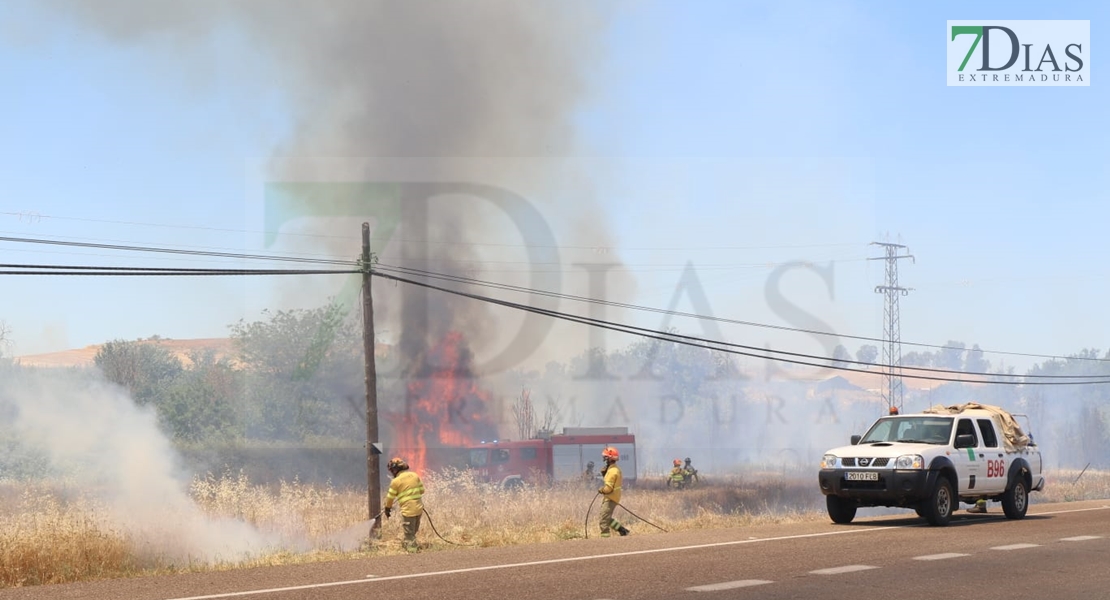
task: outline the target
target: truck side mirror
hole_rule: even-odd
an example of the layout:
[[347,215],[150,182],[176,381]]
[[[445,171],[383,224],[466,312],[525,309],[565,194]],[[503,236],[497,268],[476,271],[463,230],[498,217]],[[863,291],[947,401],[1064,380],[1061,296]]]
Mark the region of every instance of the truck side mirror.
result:
[[853,445],[857,445],[861,439],[861,435],[852,435],[850,439],[850,444]]
[[955,448],[957,449],[974,447],[975,443],[975,437],[971,434],[961,434],[956,436],[955,444]]

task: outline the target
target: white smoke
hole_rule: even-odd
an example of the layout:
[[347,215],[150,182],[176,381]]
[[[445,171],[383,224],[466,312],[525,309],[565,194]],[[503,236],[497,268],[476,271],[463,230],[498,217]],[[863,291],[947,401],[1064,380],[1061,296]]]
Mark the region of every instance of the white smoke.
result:
[[188,480],[168,439],[159,428],[154,410],[136,406],[124,389],[106,381],[93,372],[66,372],[10,369],[0,381],[0,409],[10,420],[5,429],[19,448],[44,458],[49,473],[73,483],[83,495],[95,498],[107,508],[110,530],[123,532],[136,546],[137,555],[180,561],[235,561],[262,552],[275,542],[244,521],[210,518],[193,502],[187,491]]

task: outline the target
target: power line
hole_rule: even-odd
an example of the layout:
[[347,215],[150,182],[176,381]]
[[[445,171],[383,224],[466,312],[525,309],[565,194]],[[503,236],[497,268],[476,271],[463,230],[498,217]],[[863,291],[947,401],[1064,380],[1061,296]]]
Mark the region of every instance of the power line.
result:
[[[423,276],[532,294],[549,296],[582,302],[595,303],[616,307],[768,329],[881,343],[886,340],[873,337],[845,334],[733,319],[656,308],[533,289],[472,278],[438,273],[409,267],[378,265],[382,269],[391,269]],[[131,246],[17,237],[0,237],[0,241],[63,246],[89,247],[106,249],[253,260],[269,260],[356,267],[357,261],[314,259],[288,256],[219,252],[143,246]],[[228,270],[212,269],[204,273],[211,274],[222,272],[229,275],[242,274],[347,274],[361,271],[331,270],[298,271],[258,270]],[[1078,360],[1103,363],[1110,360],[1090,357],[1065,356],[982,349],[978,350],[983,353],[1060,360]],[[903,345],[927,348],[954,350],[967,350],[959,347],[902,341]],[[54,275],[66,273],[48,272],[45,268],[40,271],[6,271],[0,274],[21,275]],[[162,271],[168,274],[173,272],[167,268]]]
[[[737,355],[791,364],[876,375],[873,371],[830,364],[821,364],[794,359],[770,356],[733,349],[734,347],[751,348],[745,346],[622,324],[610,321],[579,316],[460,291],[389,274],[373,268],[372,274],[388,279],[472,299],[578,323],[648,338]],[[1110,383],[1110,380],[1092,380],[1092,378],[1105,376],[1042,376],[1051,378],[1082,377],[1084,381],[1013,381],[1024,376],[997,374],[985,374],[991,377],[1001,377],[1006,379],[982,380],[957,379],[926,375],[905,374],[906,378],[959,383],[971,383],[1001,385],[1077,385]],[[832,358],[778,351],[779,353],[832,362]],[[938,370],[945,373],[956,375],[966,375],[971,374],[955,371]]]
[[[60,241],[67,242],[73,241],[143,247],[146,242],[103,238],[96,238],[60,235],[53,239]],[[207,251],[214,252],[235,252],[239,249],[225,247],[182,244],[176,244],[175,249]],[[340,260],[347,260],[342,258],[337,258],[332,255],[307,252],[297,252],[281,256],[293,258],[318,258]],[[20,236],[18,232],[0,230],[0,235]],[[81,253],[80,256],[105,256],[98,254]],[[35,252],[31,250],[21,250],[25,252]]]
[[[362,270],[317,270],[233,269],[169,268],[159,267],[111,267],[79,265],[0,264],[0,275],[49,275],[120,276],[221,276],[256,275],[312,275],[357,274]],[[767,358],[766,354],[773,354],[849,364],[866,365],[871,363],[848,359],[834,359],[815,355],[705,339],[673,333],[667,333],[668,338],[681,338],[704,344],[711,344],[759,352],[758,357]],[[482,285],[493,288],[527,291],[527,288],[489,282],[480,282],[461,277],[402,268],[385,266],[384,271],[392,270],[401,272],[414,271],[423,276],[462,283]],[[1011,375],[983,372],[971,372],[912,366],[904,366],[909,370],[946,374],[973,375],[987,377],[1015,377]],[[1087,379],[1104,376],[1058,375],[1026,375],[1025,378],[1066,379]],[[611,302],[548,292],[534,291],[535,294],[556,297],[566,297],[605,304],[615,304]],[[630,326],[622,326],[628,328],[628,332],[642,331],[649,332],[653,330]],[[674,312],[655,309],[646,309],[658,312]],[[382,268],[379,264],[378,274],[382,275]],[[553,312],[553,316],[566,314]]]
[[[599,251],[628,250],[661,250],[665,251],[688,250],[771,250],[863,246],[857,242],[849,242],[818,244],[787,244],[760,246],[704,246],[662,247],[648,246],[614,247],[606,244],[552,245],[518,244],[487,242],[469,242],[396,238],[371,238],[375,242],[394,242],[410,244],[486,247],[538,248]],[[75,217],[42,214],[34,211],[0,211],[0,215],[12,216],[21,221],[36,222],[46,219],[150,227],[204,231],[307,237],[354,241],[359,239],[355,236],[225,228],[203,226]]]
[[[668,336],[700,341],[704,341],[726,346],[748,350],[762,352],[766,354],[776,354],[849,364],[866,365],[873,364],[862,361],[847,359],[837,359],[809,354],[788,351],[727,342],[706,340],[702,338],[667,332]],[[949,374],[974,375],[988,377],[1019,377],[1016,375],[1012,375],[996,373],[963,371],[916,366],[904,366],[901,368],[916,371]],[[1053,379],[1084,379],[1110,377],[1110,375],[1026,375],[1021,377]],[[626,326],[635,329],[642,329],[646,331],[656,331],[632,326]],[[443,276],[442,279],[450,279],[450,276]]]
[[[397,259],[417,262],[434,263],[450,260],[453,264],[462,263],[469,263],[479,265],[501,265],[562,266],[566,263],[562,261],[495,260],[472,259],[449,257],[438,257],[414,258],[391,256],[381,256],[382,259],[389,260]],[[697,265],[699,269],[771,268],[798,261],[765,261],[763,262],[733,263],[702,263]],[[677,269],[683,269],[688,268],[690,263],[620,263],[612,265],[614,269],[642,267]],[[854,258],[833,258],[825,260],[809,260],[804,262],[808,264],[823,262],[839,263],[848,262],[861,262],[871,260],[865,256]]]
[[[871,337],[837,333],[719,317],[652,307],[530,288],[455,275],[444,274],[408,267],[379,264],[375,267],[380,270],[393,271],[437,279],[482,286],[505,290],[587,303],[591,303],[652,313],[691,318],[731,324],[808,334],[883,343],[884,339]],[[1059,360],[1080,360],[1104,363],[1110,360],[1104,359],[1001,351],[979,349],[980,352],[1001,355],[1018,356]],[[953,350],[965,350],[957,347],[902,341],[903,345],[927,348]],[[851,360],[858,364],[869,364]],[[904,368],[922,368],[905,366]]]
[[[4,241],[74,247],[179,254],[194,256],[248,260],[285,261],[324,264],[356,265],[355,261],[331,257],[321,258],[312,258],[308,256],[280,255],[263,255],[229,252],[216,248],[194,247],[198,249],[185,247],[171,248],[131,245],[122,243],[86,242],[58,239],[44,239],[13,237],[0,237],[0,241]],[[473,264],[484,272],[495,273],[573,273],[578,271],[574,269],[557,268],[564,263],[556,261],[512,261],[451,258],[452,262]],[[613,269],[625,272],[641,272],[645,273],[681,271],[688,267],[684,264],[670,263],[622,263]],[[788,263],[771,261],[747,263],[713,263],[698,265],[701,270],[725,271],[748,269],[771,269]],[[552,268],[490,269],[484,265],[508,265],[547,266]],[[855,257],[823,260],[819,262],[838,263],[859,262],[869,260],[866,258]],[[435,263],[444,259],[430,257],[418,260]],[[401,260],[414,260],[409,257]],[[402,257],[383,257],[388,259]]]
[[[615,264],[610,270],[614,272],[631,273],[647,273],[680,272],[690,267],[685,264],[622,264]],[[720,264],[698,265],[698,270],[711,271],[762,270],[775,268],[791,263],[792,262],[779,262]],[[541,274],[563,274],[582,273],[581,269],[565,268],[544,268],[540,269],[526,268],[515,269],[507,268],[487,268],[475,267],[470,271],[476,271],[480,270],[485,273]],[[553,262],[501,261],[462,260],[450,259],[454,263],[469,262],[479,264],[507,264],[558,265],[563,263]],[[851,258],[847,259],[832,259],[824,262],[831,264],[837,263],[860,262],[867,260],[866,258]],[[422,262],[438,262],[445,259],[428,258]]]
[[142,267],[116,267],[45,265],[0,264],[0,275],[79,276],[233,276],[256,275],[313,275],[358,274],[362,270],[294,269],[213,269]]
[[[840,360],[809,354],[767,349],[626,325],[614,322],[577,316],[446,288],[391,275],[379,268],[372,271],[381,277],[521,310],[644,337],[761,359],[821,368],[873,374],[870,370],[815,363],[767,355],[777,354],[822,361],[855,364],[867,364],[860,361]],[[46,265],[0,264],[0,275],[87,276],[232,276],[255,275],[325,275],[362,273],[362,270],[333,270],[223,269],[207,269],[140,267],[111,267],[80,265]],[[1053,385],[1101,383],[1090,379],[1110,376],[1048,375],[1018,375],[966,372],[920,367],[903,367],[911,370],[956,375],[973,375],[998,378],[1081,379],[1085,381],[1053,382],[1024,382],[1028,385]],[[964,383],[991,383],[1020,385],[1020,382],[995,380],[979,381],[918,375],[904,375],[911,378]],[[425,272],[424,276],[471,284],[477,282],[454,276]],[[488,283],[488,287],[522,290],[527,289],[504,284]],[[580,297],[571,298],[607,304],[621,304]],[[536,292],[541,295],[564,297],[571,296],[549,292]],[[385,268],[405,272],[404,268]],[[735,348],[754,351],[745,352]]]
[[293,262],[316,264],[343,265],[353,266],[358,264],[356,260],[320,259],[275,255],[266,255],[209,251],[147,246],[137,246],[68,241],[49,239],[0,236],[0,242],[8,242],[91,248],[155,253],[178,254],[196,256],[230,258],[245,260],[259,260]]
[[73,217],[43,214],[32,211],[0,211],[0,215],[15,216],[19,221],[33,223],[43,220],[60,220],[77,222],[111,224],[187,230],[200,231],[209,231],[241,234],[242,233],[281,235],[325,238],[348,239],[356,239],[350,236],[322,234],[294,233],[259,230],[245,230],[205,226],[177,224],[170,224],[119,220]]

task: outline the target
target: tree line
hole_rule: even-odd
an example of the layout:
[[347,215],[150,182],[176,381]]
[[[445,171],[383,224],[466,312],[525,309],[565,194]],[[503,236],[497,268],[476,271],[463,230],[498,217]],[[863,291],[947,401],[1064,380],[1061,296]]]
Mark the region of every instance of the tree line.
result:
[[[230,326],[231,352],[222,355],[211,350],[192,352],[184,361],[153,337],[143,340],[113,340],[103,345],[93,359],[104,378],[126,388],[137,405],[153,407],[164,432],[179,445],[243,444],[258,441],[306,446],[333,445],[361,446],[365,441],[365,398],[362,332],[358,317],[334,303],[313,309],[266,312],[258,321],[240,321]],[[518,435],[557,425],[578,425],[559,389],[567,382],[592,378],[651,379],[687,415],[707,415],[714,409],[712,402],[746,384],[738,382],[738,370],[727,354],[644,338],[615,350],[589,349],[563,362],[554,361],[538,371],[514,370],[496,382],[498,393],[522,395],[509,403],[505,422],[515,421]],[[1101,385],[1031,387],[981,386],[947,383],[925,391],[913,390],[914,399],[930,404],[975,401],[1018,407],[1030,414],[1040,431],[1079,447],[1062,449],[1103,464],[1110,458],[1110,389]],[[934,352],[914,351],[903,355],[903,364],[1014,376],[1014,368],[993,367],[977,344],[950,341]],[[1050,359],[1034,365],[1026,374],[1071,375],[1110,375],[1110,354],[1087,348],[1066,359]],[[841,344],[833,358],[876,364],[879,348],[865,343],[853,354]],[[404,381],[379,379],[379,397],[386,410],[404,394]],[[379,372],[401,373],[398,354],[379,357]],[[0,326],[0,349],[8,329]]]
[[[970,349],[964,342],[949,340],[943,347],[933,351],[912,351],[902,354],[901,365],[937,368],[972,373],[980,373],[993,372],[991,362],[985,358],[985,354],[976,343]],[[877,345],[865,344],[859,347],[854,355],[855,362],[867,364],[880,364],[880,350]],[[833,365],[848,366],[853,359],[853,353],[845,346],[840,344],[835,347],[832,358]],[[1014,375],[1014,367],[1003,369],[996,371],[1000,374]]]

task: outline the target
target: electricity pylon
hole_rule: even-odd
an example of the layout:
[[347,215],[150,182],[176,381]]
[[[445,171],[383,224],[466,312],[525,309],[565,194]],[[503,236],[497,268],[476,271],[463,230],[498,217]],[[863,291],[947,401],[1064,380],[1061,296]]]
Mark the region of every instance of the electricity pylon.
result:
[[884,376],[883,397],[888,409],[897,408],[901,413],[903,401],[903,389],[901,363],[900,318],[899,297],[907,295],[914,288],[906,288],[899,286],[898,275],[898,259],[909,258],[915,262],[913,255],[898,253],[903,249],[909,250],[905,245],[874,241],[871,245],[883,246],[886,255],[868,260],[886,260],[885,277],[885,285],[875,286],[875,292],[885,294],[884,313],[884,331],[883,362]]

